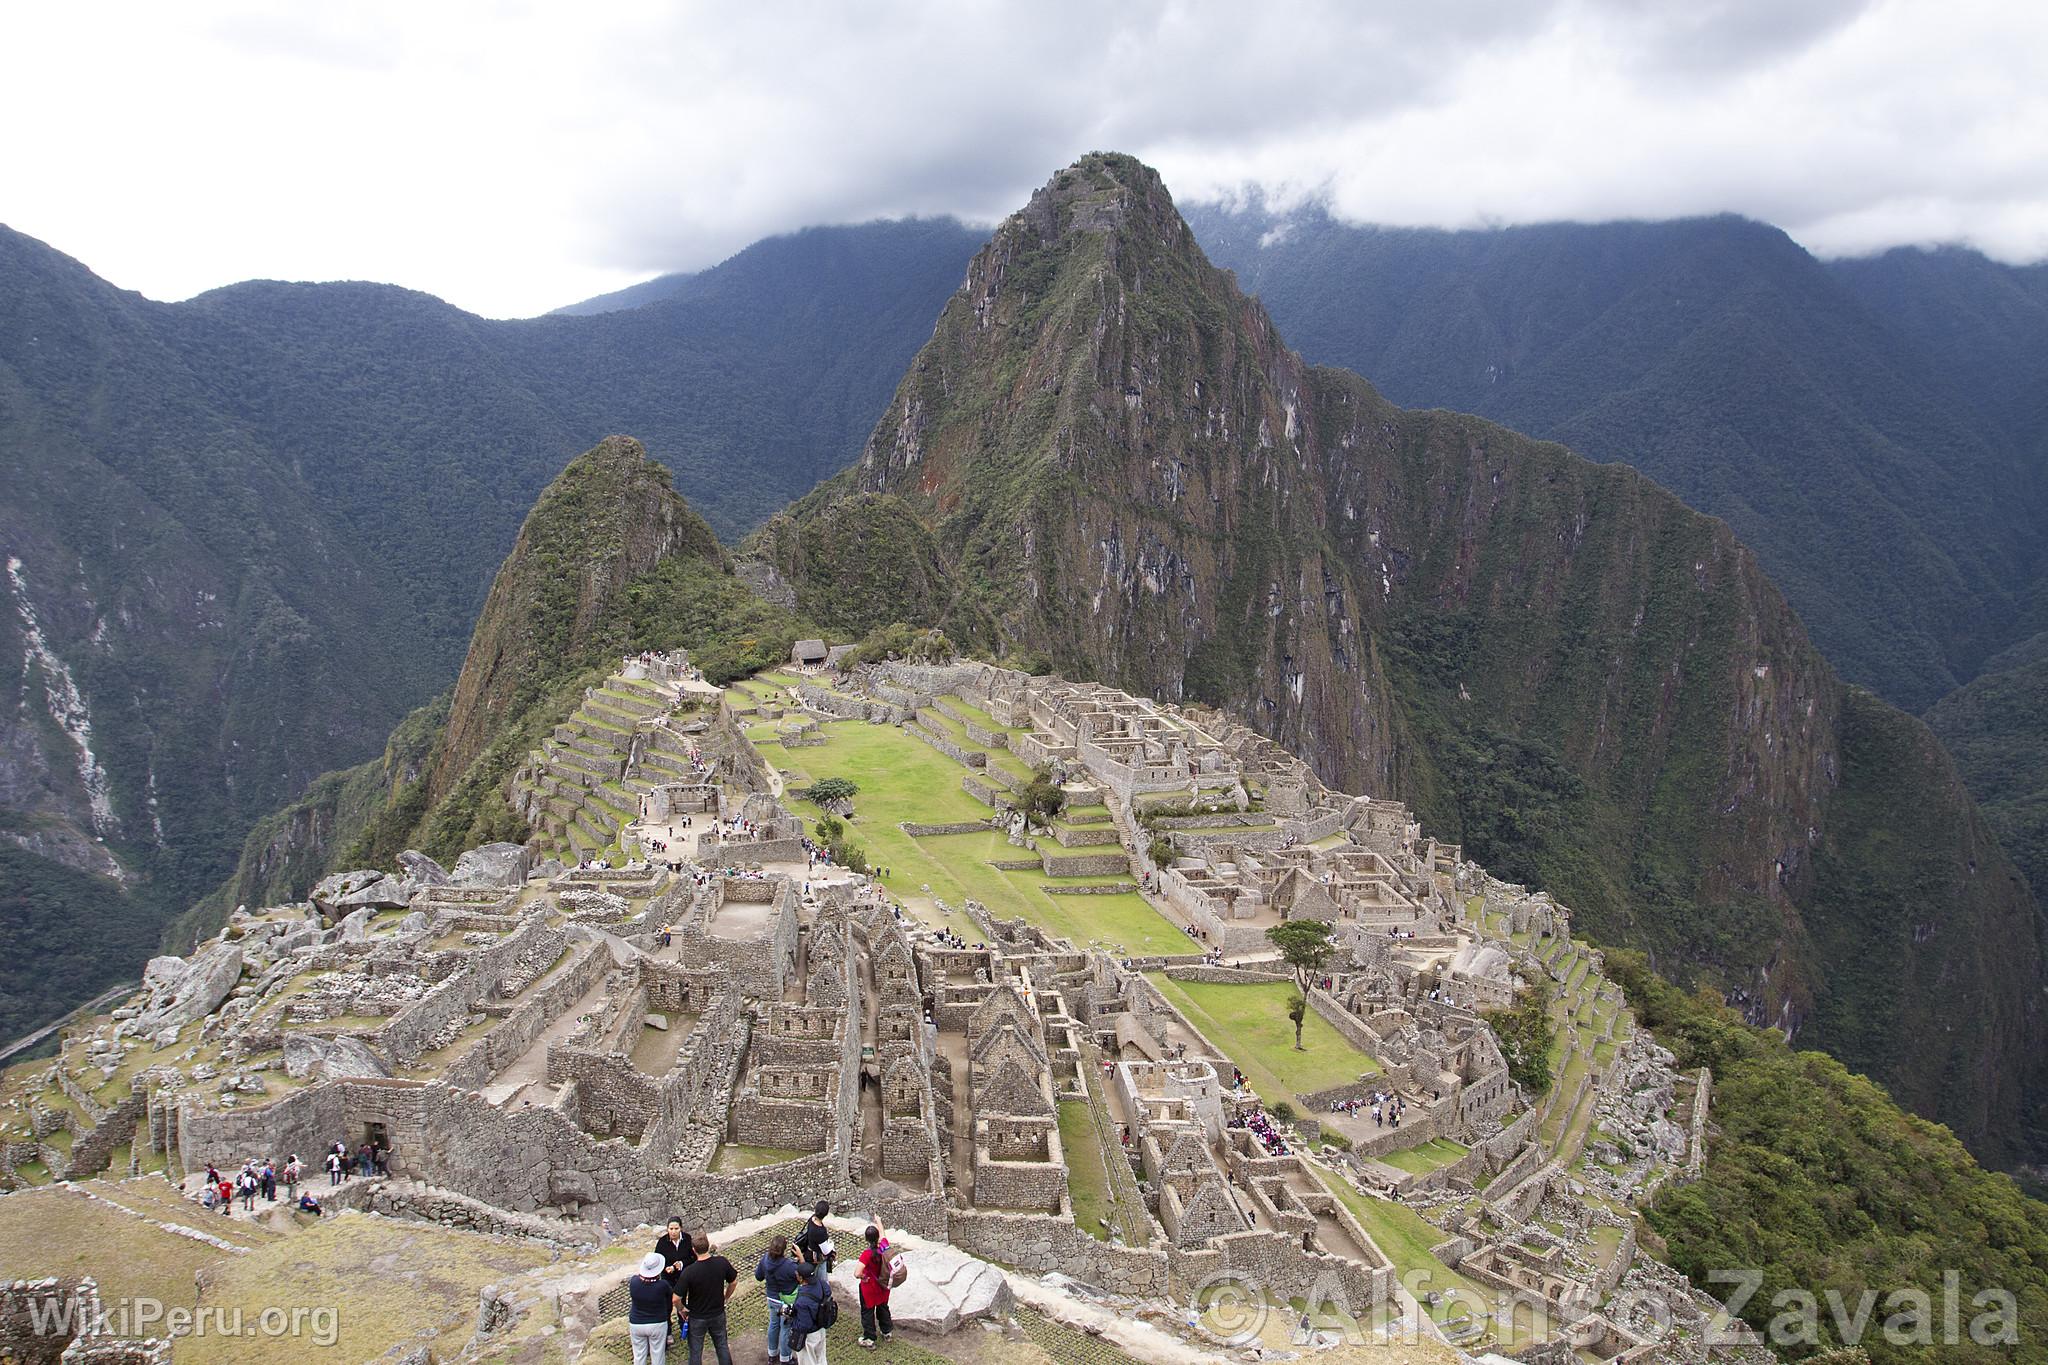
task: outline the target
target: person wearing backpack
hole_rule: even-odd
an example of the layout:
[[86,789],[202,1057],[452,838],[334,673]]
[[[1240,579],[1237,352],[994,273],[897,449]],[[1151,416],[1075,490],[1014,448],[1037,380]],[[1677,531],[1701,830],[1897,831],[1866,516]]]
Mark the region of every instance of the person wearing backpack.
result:
[[895,1283],[900,1282],[901,1272],[891,1261],[888,1242],[879,1224],[875,1222],[864,1229],[865,1248],[859,1256],[859,1287],[863,1333],[858,1344],[869,1349],[890,1338],[893,1328],[889,1305],[890,1291]]
[[794,1359],[794,1353],[788,1342],[789,1311],[799,1290],[798,1262],[788,1256],[788,1240],[782,1236],[773,1237],[755,1269],[755,1279],[763,1283],[768,1312],[767,1336],[770,1360],[786,1365]]
[[800,1286],[786,1317],[786,1346],[799,1365],[827,1365],[827,1333],[836,1322],[838,1309],[827,1274],[822,1267],[800,1260],[795,1264]]

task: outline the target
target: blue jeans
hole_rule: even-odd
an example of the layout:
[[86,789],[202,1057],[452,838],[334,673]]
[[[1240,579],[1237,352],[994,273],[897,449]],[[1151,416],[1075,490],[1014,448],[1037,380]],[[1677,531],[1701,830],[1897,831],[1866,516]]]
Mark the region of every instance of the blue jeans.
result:
[[788,1310],[783,1302],[770,1293],[767,1297],[768,1313],[767,1341],[770,1358],[778,1361],[789,1358],[791,1354],[788,1344],[789,1333],[787,1324]]

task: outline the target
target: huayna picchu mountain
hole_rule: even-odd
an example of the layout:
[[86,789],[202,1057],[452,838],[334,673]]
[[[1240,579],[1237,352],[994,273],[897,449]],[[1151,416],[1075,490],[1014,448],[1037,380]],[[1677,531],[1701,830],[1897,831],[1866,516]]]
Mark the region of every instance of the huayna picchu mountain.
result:
[[1920,722],[1839,681],[1753,557],[1729,531],[1624,466],[1599,465],[1471,416],[1401,410],[1352,373],[1309,367],[1283,344],[1262,306],[1206,260],[1156,174],[1128,157],[1094,154],[1059,173],[978,254],[853,467],[768,524],[753,542],[813,619],[852,632],[904,617],[994,652],[1165,698],[1216,703],[1305,756],[1330,783],[1398,796],[1493,869],[1555,890],[1595,938],[1644,948],[1667,974],[1712,980],[1749,1013],[1880,1078],[1910,1107],[1944,1120],[1988,1159],[2009,1164],[2043,1152],[2042,920],[2030,891],[1981,824],[1946,755]]

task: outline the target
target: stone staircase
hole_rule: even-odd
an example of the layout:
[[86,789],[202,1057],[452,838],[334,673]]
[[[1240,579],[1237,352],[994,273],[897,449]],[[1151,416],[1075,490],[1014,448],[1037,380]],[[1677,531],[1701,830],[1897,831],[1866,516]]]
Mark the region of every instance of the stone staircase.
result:
[[638,817],[640,799],[655,786],[692,778],[688,742],[665,722],[677,711],[679,700],[660,684],[615,674],[587,693],[575,712],[552,731],[513,776],[513,802],[534,829],[538,850],[572,863],[585,858],[631,856],[623,830]]

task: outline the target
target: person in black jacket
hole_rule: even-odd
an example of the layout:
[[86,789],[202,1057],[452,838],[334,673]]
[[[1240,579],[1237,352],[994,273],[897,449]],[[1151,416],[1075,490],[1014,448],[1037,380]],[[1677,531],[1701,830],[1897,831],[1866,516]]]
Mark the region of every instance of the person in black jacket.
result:
[[[692,1238],[684,1232],[681,1220],[672,1218],[666,1225],[666,1230],[657,1240],[655,1250],[663,1259],[663,1268],[661,1274],[672,1292],[679,1293],[679,1279],[682,1271],[696,1259]],[[683,1329],[679,1313],[674,1326],[680,1341],[683,1337]]]
[[825,1223],[830,1206],[828,1201],[819,1200],[796,1241],[795,1248],[799,1259],[813,1266],[821,1266],[828,1274],[835,1258],[831,1235]]

